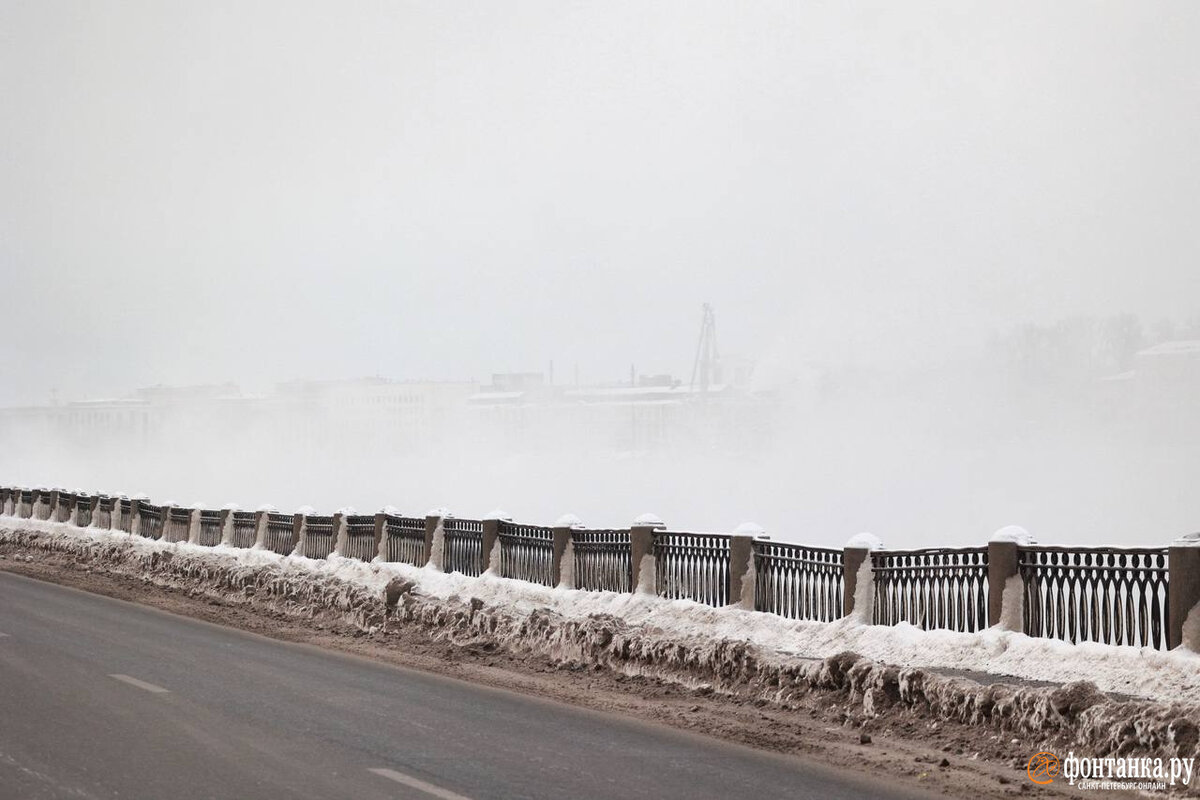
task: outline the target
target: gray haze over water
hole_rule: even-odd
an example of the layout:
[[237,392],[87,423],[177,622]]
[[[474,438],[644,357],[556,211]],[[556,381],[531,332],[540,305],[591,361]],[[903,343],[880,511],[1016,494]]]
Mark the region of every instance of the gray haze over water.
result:
[[1180,3],[72,3],[0,0],[0,276],[3,280],[1,406],[38,406],[130,394],[136,387],[234,382],[244,393],[273,394],[279,381],[362,377],[490,383],[492,373],[555,371],[555,383],[618,383],[634,372],[690,378],[702,302],[716,306],[722,354],[754,360],[745,398],[714,442],[710,423],[678,424],[665,445],[629,449],[584,422],[554,426],[550,443],[502,440],[470,413],[415,450],[402,442],[356,454],[340,438],[314,452],[287,434],[288,418],[197,423],[186,436],[133,453],[59,437],[38,441],[11,414],[0,447],[0,481],[150,493],[182,502],[424,508],[444,505],[467,517],[501,506],[520,519],[546,523],[568,510],[597,525],[619,525],[652,510],[674,527],[725,530],[752,518],[777,538],[832,544],[869,529],[893,546],[977,543],[1002,524],[1023,524],[1045,542],[1159,543],[1200,527],[1200,432],[1194,409],[1200,363],[1191,355],[1134,355],[1164,341],[1200,340],[1200,50],[1200,4]]

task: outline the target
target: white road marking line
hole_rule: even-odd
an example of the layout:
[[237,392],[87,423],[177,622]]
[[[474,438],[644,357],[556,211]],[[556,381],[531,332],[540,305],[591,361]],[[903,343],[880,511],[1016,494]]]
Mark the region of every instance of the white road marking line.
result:
[[145,682],[127,675],[121,674],[109,674],[110,677],[142,689],[154,693],[168,693],[169,690],[153,684]]
[[470,800],[469,798],[390,769],[373,768],[369,771],[443,800]]
[[4,638],[9,636],[8,634],[1,632],[0,633],[0,638]]

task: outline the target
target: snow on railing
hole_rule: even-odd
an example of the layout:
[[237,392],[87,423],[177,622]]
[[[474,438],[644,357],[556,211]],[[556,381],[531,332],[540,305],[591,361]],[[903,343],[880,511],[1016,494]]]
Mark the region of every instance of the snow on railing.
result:
[[1124,548],[1040,547],[1024,531],[1008,528],[998,532],[986,547],[886,550],[876,538],[860,534],[840,550],[769,541],[758,526],[744,525],[732,534],[670,532],[656,516],[644,515],[627,529],[590,529],[568,514],[551,527],[513,523],[502,511],[481,520],[457,519],[440,508],[423,517],[402,516],[391,506],[374,515],[360,515],[347,507],[328,517],[305,507],[290,515],[265,506],[255,512],[155,504],[143,498],[0,486],[0,514],[119,531],[146,538],[204,546],[259,547],[282,555],[324,559],[334,554],[366,561],[399,562],[473,576],[484,574],[586,591],[645,592],[717,606],[731,605],[800,620],[831,621],[850,615],[863,622],[973,632],[992,626],[1065,641],[1169,649],[1185,643],[1186,619],[1200,616],[1200,537],[1179,539],[1168,548]]

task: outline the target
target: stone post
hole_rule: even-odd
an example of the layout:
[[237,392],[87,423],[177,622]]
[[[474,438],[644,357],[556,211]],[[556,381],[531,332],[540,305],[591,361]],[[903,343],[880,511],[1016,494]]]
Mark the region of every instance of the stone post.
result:
[[303,555],[304,536],[307,514],[303,512],[297,512],[293,514],[292,545],[289,554]]
[[100,499],[100,495],[91,495],[89,502],[89,523],[88,527],[95,527],[97,512],[99,507]]
[[270,512],[264,509],[260,509],[255,512],[255,541],[253,545],[253,549],[262,549],[266,546],[267,526]]
[[658,526],[650,525],[634,525],[630,531],[632,578],[632,589],[634,593],[657,594],[658,590],[655,558],[653,546],[654,534]]
[[[572,527],[567,526],[555,526],[552,530],[551,586],[558,587],[563,583],[563,565],[564,555],[567,551],[571,540]],[[569,585],[564,588],[574,588],[573,564],[569,564],[567,577]]]
[[231,546],[233,543],[233,516],[235,509],[227,508],[222,508],[220,512],[219,522],[221,534],[218,543],[222,545]]
[[441,523],[442,516],[431,514],[425,516],[424,556],[423,561],[425,565],[441,571],[443,567],[444,534]]
[[[1193,534],[1177,540],[1169,547],[1168,554],[1169,581],[1168,586],[1168,620],[1167,643],[1171,650],[1183,644],[1193,650],[1200,651],[1200,534]],[[1188,625],[1189,619],[1193,614],[1198,617]]]
[[141,500],[134,498],[130,498],[130,531],[132,536],[141,536]]
[[999,625],[1003,616],[1004,604],[1004,592],[1010,578],[1018,575],[1018,543],[1014,541],[992,541],[988,542],[988,627]]
[[348,549],[348,537],[346,521],[346,512],[338,510],[332,517],[332,527],[333,545],[332,552],[340,556],[344,557]]
[[736,534],[731,536],[730,547],[728,605],[750,610],[755,609],[755,586],[756,580],[753,556],[753,536]]
[[496,574],[498,574],[499,557],[498,538],[501,522],[499,518],[483,519],[482,524],[481,557],[481,567],[483,572],[492,572],[494,557],[496,561]]
[[376,550],[376,557],[381,561],[386,561],[386,520],[387,514],[383,512],[379,512],[374,515],[374,534]]
[[[874,589],[870,555],[873,550],[882,549],[883,545],[879,539],[868,533],[860,533],[850,539],[844,547],[843,564],[843,617],[854,616],[867,625],[872,622]],[[860,609],[856,608],[856,597],[861,597],[867,607]],[[860,579],[871,582],[860,588]]]

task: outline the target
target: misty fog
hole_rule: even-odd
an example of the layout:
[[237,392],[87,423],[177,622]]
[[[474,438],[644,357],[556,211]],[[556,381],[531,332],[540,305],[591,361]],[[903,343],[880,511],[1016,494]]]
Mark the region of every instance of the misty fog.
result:
[[[673,529],[725,531],[752,519],[776,539],[835,546],[866,530],[894,548],[982,543],[995,528],[1018,523],[1045,543],[1158,544],[1200,528],[1200,240],[1194,220],[1200,207],[1200,7],[1192,3],[533,3],[255,4],[0,2],[0,275],[3,279],[0,484],[149,494],[157,501],[373,511],[387,503],[417,515],[434,506],[474,518],[500,507],[518,520],[548,524],[570,511],[592,526],[627,526],[638,513],[655,512]],[[704,302],[714,306],[719,351],[709,392],[693,379]]]

